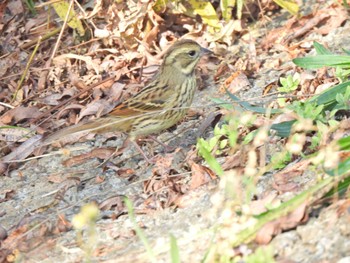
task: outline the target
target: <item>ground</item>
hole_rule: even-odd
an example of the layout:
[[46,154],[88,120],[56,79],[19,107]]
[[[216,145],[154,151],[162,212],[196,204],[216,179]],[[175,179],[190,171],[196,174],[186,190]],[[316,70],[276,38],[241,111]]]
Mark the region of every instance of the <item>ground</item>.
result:
[[[93,136],[76,143],[71,142],[62,148],[50,146],[37,158],[23,162],[1,179],[1,227],[8,237],[3,239],[2,252],[3,260],[11,261],[15,258],[23,262],[79,262],[83,261],[102,262],[150,262],[154,256],[157,262],[170,262],[170,234],[176,238],[182,262],[216,261],[215,253],[229,255],[249,255],[261,243],[270,245],[274,259],[280,262],[350,262],[349,242],[350,232],[348,200],[336,199],[305,206],[297,220],[295,212],[289,219],[290,227],[278,227],[271,242],[250,242],[233,247],[227,247],[227,243],[220,245],[228,225],[236,226],[235,216],[227,214],[227,199],[226,184],[240,173],[233,169],[225,169],[223,177],[209,176],[212,172],[202,172],[208,164],[196,153],[196,142],[198,137],[210,138],[213,134],[211,114],[223,113],[214,104],[212,98],[230,99],[218,89],[223,81],[213,79],[221,63],[219,58],[206,58],[199,66],[198,78],[203,78],[193,104],[193,111],[178,125],[158,135],[158,139],[176,147],[171,152],[165,153],[163,148],[152,141],[143,142],[142,146],[146,153],[155,156],[156,164],[148,164],[131,144],[118,155],[107,160],[116,148],[122,147],[125,136],[120,134],[109,134]],[[296,72],[296,66],[291,62],[295,55],[292,48],[285,48],[281,43],[273,44],[268,48],[268,52],[259,52],[269,45],[269,33],[286,24],[290,16],[285,10],[280,10],[269,17],[271,21],[262,20],[248,27],[250,34],[244,34],[229,46],[230,53],[225,58],[237,61],[234,67],[228,63],[230,69],[249,62],[240,61],[239,57],[252,60],[246,69],[252,71],[254,62],[258,70],[237,82],[243,86],[234,91],[243,101],[261,97],[261,101],[253,101],[258,105],[267,105],[261,96],[268,84],[278,81],[280,77]],[[280,202],[288,200],[317,184],[320,178],[317,170],[304,169],[276,187],[279,174],[277,170],[268,171],[257,179],[255,194],[249,198],[256,201],[269,199]],[[313,51],[312,46],[314,40],[327,46],[332,52],[341,53],[342,49],[350,50],[350,44],[346,37],[350,31],[349,20],[340,25],[332,27],[326,23],[330,28],[326,34],[312,29],[294,43],[298,48]],[[72,227],[72,218],[80,212],[82,207],[88,203],[96,204],[100,212],[95,221],[83,231],[83,242],[79,241],[80,232]],[[271,134],[268,141],[266,160],[280,148],[281,141]],[[132,220],[124,203],[124,197],[128,197],[132,201],[137,224]],[[199,171],[207,176],[202,185],[193,187],[193,174]],[[339,7],[328,1],[318,4],[318,10],[334,10]],[[145,243],[140,239],[136,226],[141,228],[153,252],[147,251]],[[228,154],[217,158],[222,165],[227,164]],[[310,15],[309,7],[302,6],[302,15]],[[294,159],[287,168],[300,164],[300,159]],[[87,153],[81,164],[75,156]],[[101,152],[94,155],[91,150],[102,147]],[[220,53],[220,45],[216,45],[216,53]],[[325,25],[321,23],[314,26],[320,28]],[[239,187],[243,187],[243,183],[238,181]],[[234,200],[230,205],[234,207]]]

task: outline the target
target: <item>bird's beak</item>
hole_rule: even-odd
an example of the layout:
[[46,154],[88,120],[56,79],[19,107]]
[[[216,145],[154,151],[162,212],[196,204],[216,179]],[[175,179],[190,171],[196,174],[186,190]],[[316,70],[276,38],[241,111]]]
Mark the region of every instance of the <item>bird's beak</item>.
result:
[[201,54],[204,55],[210,55],[214,54],[211,50],[201,47]]

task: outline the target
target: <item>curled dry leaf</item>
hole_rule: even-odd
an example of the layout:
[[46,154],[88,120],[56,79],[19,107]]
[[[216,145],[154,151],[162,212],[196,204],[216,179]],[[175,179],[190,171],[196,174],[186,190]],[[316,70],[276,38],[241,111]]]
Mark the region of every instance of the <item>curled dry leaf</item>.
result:
[[57,105],[62,102],[58,102],[64,97],[70,97],[74,96],[77,92],[77,90],[74,86],[74,88],[67,88],[63,90],[63,92],[51,94],[45,97],[41,98],[40,99],[41,102],[48,105]]
[[191,176],[190,189],[192,190],[199,187],[200,186],[209,182],[212,180],[217,179],[217,177],[213,171],[209,168],[199,164],[193,162],[191,165],[192,177]]
[[122,98],[123,92],[124,89],[126,85],[118,82],[116,82],[109,88],[104,88],[102,87],[104,94],[112,101],[118,101]]
[[9,126],[9,128],[1,128],[0,131],[0,141],[13,142],[22,142],[26,140],[27,140],[27,136],[32,132],[28,129],[26,129],[19,127],[14,127]]
[[247,88],[251,87],[250,83],[247,77],[243,72],[239,71],[235,72],[230,76],[230,77],[225,80],[224,84],[220,87],[220,91],[221,93],[225,93],[226,91],[226,89],[231,93],[233,94],[238,92],[242,90],[242,89],[246,90]]
[[12,0],[8,2],[7,7],[13,17],[14,16],[19,15],[24,13],[24,8],[22,4],[22,1],[18,0]]
[[326,83],[320,84],[320,85],[316,87],[316,91],[313,93],[318,94],[319,94],[323,92],[325,90],[331,87],[336,85],[337,84],[339,83],[337,82],[328,82],[330,83]]
[[224,171],[232,169],[237,167],[241,167],[241,165],[245,163],[246,154],[244,153],[243,155],[242,151],[237,151],[235,154],[227,156],[224,163],[222,164],[222,168]]
[[[88,153],[83,154],[76,156],[64,161],[63,164],[65,166],[70,167],[76,165],[78,165],[84,162],[88,159],[95,158],[103,159],[107,159],[109,158],[116,153],[116,152],[115,148],[96,148],[98,149],[94,149]],[[120,154],[121,154],[121,152],[117,152]]]
[[71,109],[76,110],[83,109],[84,107],[83,105],[72,103],[74,104],[69,104],[65,107],[60,110],[57,114],[57,117],[55,118],[59,119],[67,113],[66,111]]
[[117,173],[119,177],[124,178],[128,178],[136,173],[135,172],[133,169],[127,168],[121,168],[117,170]]
[[292,165],[275,174],[274,175],[274,180],[273,187],[277,190],[281,192],[287,192],[291,191],[296,190],[298,189],[298,185],[295,183],[290,181],[291,179],[301,175],[303,173],[304,173],[311,161],[312,160],[303,160]]
[[250,211],[252,211],[253,215],[258,215],[262,213],[267,211],[267,207],[270,206],[270,207],[275,205],[272,205],[277,202],[279,202],[280,201],[276,199],[277,195],[277,193],[273,192],[271,192],[261,199],[252,201],[250,205]]
[[278,124],[284,122],[292,121],[296,119],[296,116],[292,113],[283,113],[279,115],[273,120],[272,124]]
[[126,197],[122,195],[115,195],[117,196],[112,196],[107,199],[103,201],[99,204],[99,209],[104,211],[113,209],[117,212],[119,213],[122,212],[126,212],[126,208],[123,199]]
[[53,233],[57,233],[58,234],[60,233],[69,231],[72,227],[71,223],[66,219],[64,214],[59,214],[57,224],[53,231]]
[[255,241],[260,244],[267,244],[272,240],[273,236],[274,236],[280,233],[284,230],[287,230],[295,227],[299,224],[304,222],[307,218],[306,210],[307,206],[307,202],[305,202],[292,212],[287,215],[275,220],[268,223],[260,229],[256,236]]
[[3,77],[7,73],[9,69],[13,68],[18,62],[18,58],[15,56],[18,56],[16,52],[15,52],[4,58],[0,59],[0,77]]
[[326,13],[330,15],[330,17],[327,22],[322,24],[319,29],[315,30],[315,33],[319,33],[320,34],[325,35],[329,34],[332,30],[339,28],[344,22],[344,21],[348,20],[348,13],[346,9],[343,5],[341,5],[333,3],[332,5],[325,10],[323,11],[328,12]]
[[181,195],[188,191],[188,187],[185,183],[181,174],[172,167],[173,155],[168,154],[164,157],[159,157],[154,168],[152,177],[144,182],[144,187],[143,185],[144,192],[150,197],[144,202],[145,206],[155,208],[153,209],[169,207],[174,204],[175,200]]
[[6,202],[7,201],[11,199],[15,196],[15,190],[11,189],[5,189],[1,191],[0,196],[0,203]]
[[81,110],[81,111],[77,120],[79,122],[83,117],[91,115],[95,115],[98,117],[102,116],[109,112],[115,107],[115,103],[111,103],[108,101],[104,99],[99,99],[101,100],[97,100],[90,102],[92,103],[87,104],[85,108]]
[[204,120],[203,120],[198,128],[197,134],[197,138],[198,137],[202,136],[205,131],[209,126],[214,127],[220,120],[222,116],[222,115],[221,111],[216,111],[214,112],[210,112],[209,115],[205,116],[204,115]]
[[40,110],[36,107],[29,107],[19,106],[15,108],[8,111],[0,117],[0,121],[4,124],[16,123],[20,122],[24,120],[31,119],[38,117],[40,114]]
[[71,54],[65,54],[58,56],[53,59],[53,64],[54,62],[57,67],[67,67],[65,66],[72,64],[67,60],[74,59],[75,59],[83,61],[86,63],[86,67],[89,69],[93,69],[97,75],[101,72],[100,67],[92,58],[88,56],[84,56],[73,54],[69,53]]
[[0,225],[0,241],[5,240],[7,238],[8,234],[7,230],[3,227]]
[[35,149],[40,145],[42,139],[42,135],[36,135],[27,140],[9,154],[2,158],[2,162],[6,163],[13,162],[21,161],[23,160],[31,154],[32,154]]
[[347,214],[345,215],[349,216],[350,210],[350,199],[346,199],[348,200],[339,200],[338,203],[339,207],[337,209],[337,214],[339,217],[344,214]]

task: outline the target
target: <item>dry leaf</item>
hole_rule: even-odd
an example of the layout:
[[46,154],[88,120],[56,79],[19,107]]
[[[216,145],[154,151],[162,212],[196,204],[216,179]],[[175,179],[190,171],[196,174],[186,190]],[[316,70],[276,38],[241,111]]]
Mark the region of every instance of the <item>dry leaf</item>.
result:
[[39,146],[42,140],[42,136],[40,135],[36,135],[27,140],[18,147],[14,149],[11,153],[2,158],[2,162],[6,163],[16,161],[21,161],[23,160],[31,154],[32,154],[35,149]]
[[192,177],[191,176],[190,189],[192,190],[199,187],[200,186],[207,183],[212,180],[217,178],[215,174],[210,168],[197,164],[193,162],[191,165]]
[[0,117],[0,122],[4,123],[5,124],[10,124],[14,119],[14,123],[16,123],[29,119],[33,119],[39,116],[40,114],[40,112],[38,108],[36,107],[31,107],[19,106],[15,108],[8,111]]
[[[76,165],[78,165],[86,161],[87,160],[92,158],[107,159],[114,155],[115,152],[116,154],[116,149],[114,148],[96,148],[98,149],[94,149],[88,153],[78,155],[78,156],[71,157],[70,159],[64,161],[63,164],[65,166],[70,167]],[[119,151],[118,154],[121,154]]]
[[287,215],[275,220],[268,223],[263,227],[259,230],[255,239],[256,242],[260,244],[267,244],[272,240],[273,236],[274,236],[280,233],[284,230],[287,230],[295,227],[301,223],[303,223],[305,219],[306,214],[306,209],[307,203],[305,202],[296,209]]
[[230,77],[226,79],[222,87],[220,87],[220,91],[221,93],[225,93],[227,88],[227,90],[231,93],[234,94],[244,89],[244,90],[250,87],[251,87],[250,83],[246,75],[240,71],[236,71],[238,72],[233,73]]

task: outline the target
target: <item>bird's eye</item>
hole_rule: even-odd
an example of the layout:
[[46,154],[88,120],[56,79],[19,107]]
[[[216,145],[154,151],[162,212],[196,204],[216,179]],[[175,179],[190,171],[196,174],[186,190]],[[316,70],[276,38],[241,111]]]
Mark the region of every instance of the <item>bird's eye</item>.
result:
[[194,57],[196,55],[196,51],[194,50],[192,50],[188,52],[188,54],[190,57]]

